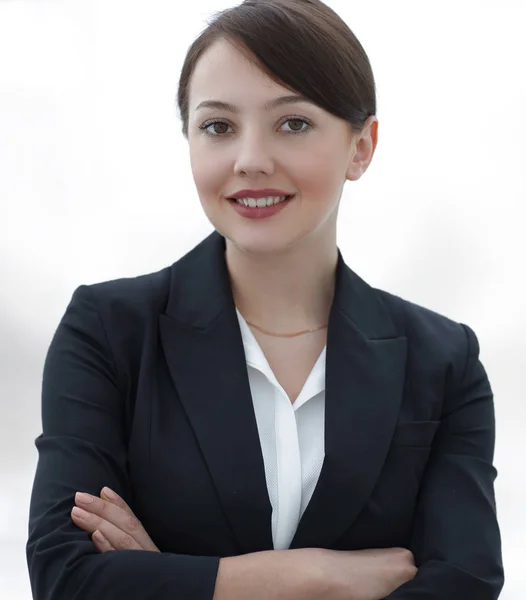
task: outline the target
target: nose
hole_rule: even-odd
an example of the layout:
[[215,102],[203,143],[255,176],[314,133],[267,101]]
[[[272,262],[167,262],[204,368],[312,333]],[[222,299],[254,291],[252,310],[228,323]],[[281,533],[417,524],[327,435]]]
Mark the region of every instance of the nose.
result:
[[275,167],[275,161],[270,147],[270,143],[265,141],[262,135],[253,131],[243,136],[236,145],[235,154],[234,171],[236,175],[244,174],[248,176],[255,175],[262,173],[269,174],[273,174]]

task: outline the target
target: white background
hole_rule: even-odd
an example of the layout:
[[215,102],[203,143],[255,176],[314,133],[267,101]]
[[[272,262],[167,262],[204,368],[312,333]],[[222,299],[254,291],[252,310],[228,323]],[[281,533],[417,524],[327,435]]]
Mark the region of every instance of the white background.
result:
[[[0,597],[7,600],[30,600],[25,553],[29,496],[36,462],[34,439],[40,432],[40,390],[43,361],[52,335],[75,288],[81,284],[152,272],[171,264],[212,230],[198,201],[190,169],[187,148],[174,104],[179,74],[187,48],[214,12],[233,5],[228,2],[156,0],[0,0],[0,549]],[[379,144],[371,166],[361,181],[346,184],[340,215],[339,245],[348,264],[369,283],[471,325],[479,337],[482,358],[495,393],[497,420],[497,498],[507,579],[502,600],[522,600],[526,593],[522,567],[526,542],[525,426],[526,358],[525,274],[526,110],[526,5],[523,0],[372,1],[328,0],[362,42],[370,58],[378,87]]]

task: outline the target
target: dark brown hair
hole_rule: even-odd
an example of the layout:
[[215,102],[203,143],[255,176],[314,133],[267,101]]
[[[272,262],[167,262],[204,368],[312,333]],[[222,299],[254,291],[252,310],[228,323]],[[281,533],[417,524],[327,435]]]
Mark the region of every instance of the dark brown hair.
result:
[[184,137],[188,139],[188,99],[191,76],[200,57],[216,40],[224,39],[231,43],[271,78],[291,91],[304,96],[326,111],[348,122],[354,133],[361,131],[368,117],[376,114],[376,89],[371,65],[364,49],[349,27],[335,12],[320,0],[245,0],[240,5],[218,12],[189,48],[182,69],[178,88],[177,101],[183,126],[182,130]]

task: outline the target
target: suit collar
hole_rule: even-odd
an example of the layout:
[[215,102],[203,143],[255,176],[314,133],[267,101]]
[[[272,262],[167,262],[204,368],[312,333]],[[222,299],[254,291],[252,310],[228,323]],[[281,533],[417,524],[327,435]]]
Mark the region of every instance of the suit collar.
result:
[[[240,554],[272,548],[271,511],[257,426],[251,398],[242,339],[224,256],[225,244],[223,237],[215,232],[172,266],[169,297],[165,314],[160,316],[160,333],[168,365],[175,388],[197,438],[234,536],[238,540]],[[350,527],[371,493],[386,457],[398,415],[403,389],[406,354],[406,339],[397,333],[393,322],[378,293],[352,271],[339,253],[334,299],[329,318],[326,365],[325,458],[317,486],[300,522],[291,547],[330,547]]]
[[[215,231],[172,266],[170,289],[166,311],[166,315],[190,326],[203,330],[209,327],[222,312],[235,310],[225,256],[225,239]],[[367,339],[378,339],[395,336],[396,330],[389,314],[375,290],[371,287],[347,266],[339,250],[335,291],[332,312],[342,312]]]

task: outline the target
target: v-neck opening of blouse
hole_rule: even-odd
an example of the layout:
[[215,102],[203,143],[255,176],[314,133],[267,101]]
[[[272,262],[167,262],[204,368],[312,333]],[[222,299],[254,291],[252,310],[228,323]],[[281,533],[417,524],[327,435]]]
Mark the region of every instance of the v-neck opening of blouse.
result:
[[[290,401],[287,393],[277,379],[261,347],[243,316],[236,306],[236,311],[241,329],[247,365],[251,366],[259,371],[277,388],[284,394],[286,398]],[[327,346],[325,345],[308,375],[296,399],[292,404],[294,411],[298,410],[303,404],[321,392],[325,390],[325,368],[326,350]]]

